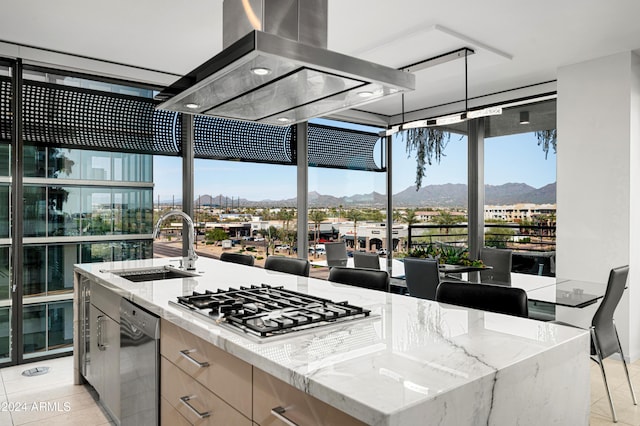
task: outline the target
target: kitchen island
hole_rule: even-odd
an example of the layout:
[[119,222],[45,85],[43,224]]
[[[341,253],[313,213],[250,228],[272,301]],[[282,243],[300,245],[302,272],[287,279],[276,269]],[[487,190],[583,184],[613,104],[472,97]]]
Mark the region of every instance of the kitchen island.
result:
[[[532,320],[479,311],[398,295],[352,287],[209,259],[199,259],[195,272],[201,276],[134,283],[111,272],[120,270],[178,263],[169,259],[148,260],[76,265],[76,296],[75,351],[76,383],[83,383],[79,344],[81,327],[77,320],[80,307],[79,281],[83,278],[139,305],[161,318],[163,331],[170,337],[183,333],[212,345],[216,350],[250,368],[249,385],[253,379],[254,391],[246,393],[247,408],[236,408],[248,421],[262,424],[256,417],[257,406],[266,394],[255,390],[256,382],[263,377],[280,381],[362,423],[373,425],[460,425],[489,424],[493,425],[588,424],[590,392],[589,365],[589,335],[586,331]],[[261,284],[279,286],[302,293],[360,306],[370,310],[371,314],[365,318],[259,340],[169,304],[185,294]],[[285,407],[288,417],[295,417],[296,404]],[[322,410],[317,410],[314,424],[324,419]],[[280,424],[271,417],[264,424]]]

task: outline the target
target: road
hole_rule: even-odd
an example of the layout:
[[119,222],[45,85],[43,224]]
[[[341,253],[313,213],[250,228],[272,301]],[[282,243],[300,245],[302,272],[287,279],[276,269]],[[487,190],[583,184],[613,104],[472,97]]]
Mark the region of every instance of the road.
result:
[[[181,257],[181,242],[177,241],[170,242],[166,241],[158,241],[156,240],[153,247],[154,251],[154,258],[171,257]],[[310,277],[327,280],[329,268],[325,267],[312,267],[310,271]],[[197,256],[218,259],[220,257],[208,251],[202,250],[196,250]],[[256,266],[263,267],[263,260],[256,261]]]
[[[181,243],[176,245],[176,242],[158,241],[154,241],[153,246],[154,258],[169,257],[181,257],[182,255]],[[196,250],[197,255],[201,257],[219,258],[211,253],[204,251]]]

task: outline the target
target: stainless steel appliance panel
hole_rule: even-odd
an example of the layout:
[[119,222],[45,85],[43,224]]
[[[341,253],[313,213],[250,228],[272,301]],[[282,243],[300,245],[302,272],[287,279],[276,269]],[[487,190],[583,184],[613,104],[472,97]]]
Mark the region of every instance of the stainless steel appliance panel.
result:
[[122,299],[120,305],[120,365],[121,425],[159,425],[159,318],[127,300]]

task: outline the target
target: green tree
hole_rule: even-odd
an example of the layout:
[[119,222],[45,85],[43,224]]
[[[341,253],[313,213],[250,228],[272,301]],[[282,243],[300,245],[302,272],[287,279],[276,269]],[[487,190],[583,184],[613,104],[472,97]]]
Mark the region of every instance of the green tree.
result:
[[490,228],[485,234],[485,246],[488,247],[503,248],[507,248],[507,244],[512,238],[514,234],[515,236],[515,231],[509,228]]
[[295,214],[293,210],[285,209],[283,209],[278,212],[278,220],[281,220],[283,223],[283,229],[288,230],[290,221],[294,219],[295,218]]
[[314,224],[314,235],[315,245],[318,245],[319,233],[320,223],[326,220],[327,216],[325,212],[321,210],[316,209],[309,212],[309,218]]
[[357,237],[357,222],[363,220],[365,216],[364,216],[363,212],[357,209],[350,209],[346,214],[346,218],[354,223],[354,249],[356,250],[360,248],[359,243]]
[[450,230],[449,226],[457,224],[464,221],[465,218],[461,216],[454,216],[449,212],[444,210],[440,210],[436,216],[433,216],[432,221],[434,223],[441,226],[445,229],[445,233],[448,235]]
[[290,222],[296,217],[294,209],[282,209],[278,214],[278,219],[283,222],[283,229],[279,230],[277,234],[279,240],[289,245],[288,253],[291,254],[291,247],[293,244],[293,240],[292,233],[289,228]]
[[271,225],[266,230],[262,230],[261,232],[265,239],[266,245],[266,255],[269,256],[269,247],[274,252],[275,241],[278,237],[280,233],[278,229]]
[[418,218],[417,218],[415,209],[407,209],[406,214],[404,218],[404,222],[408,224],[409,228],[410,227],[418,222]]
[[371,210],[367,212],[366,216],[368,220],[370,220],[374,222],[383,222],[385,217],[380,210],[376,209],[371,209]]
[[400,222],[404,222],[404,215],[401,211],[397,210],[394,210],[393,213],[393,222],[399,223]]
[[223,230],[218,228],[213,228],[215,229],[209,230],[205,233],[205,241],[209,243],[213,242],[217,242],[228,239],[229,237],[227,233]]

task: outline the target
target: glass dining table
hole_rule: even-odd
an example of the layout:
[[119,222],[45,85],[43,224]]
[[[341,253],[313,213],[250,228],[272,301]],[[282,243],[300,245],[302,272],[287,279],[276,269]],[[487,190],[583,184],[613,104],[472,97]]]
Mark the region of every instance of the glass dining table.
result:
[[[505,284],[525,290],[528,298],[531,317],[546,320],[555,319],[555,309],[560,306],[580,309],[595,304],[599,299],[603,298],[606,290],[606,283],[595,282],[517,273],[511,272],[511,284]],[[394,264],[391,280],[391,284],[397,292],[402,292],[406,287],[403,273],[397,275],[393,272],[403,272],[402,268]],[[445,274],[455,272],[472,272],[478,269],[453,271],[450,267],[456,265],[444,265],[441,269]]]
[[[577,280],[519,273],[511,272],[511,283],[506,285],[521,288],[526,291],[529,301],[530,311],[541,319],[552,319],[555,314],[555,306],[574,308],[583,308],[594,304],[605,295],[606,283],[592,282]],[[406,290],[404,267],[403,260],[391,259],[391,288],[392,292],[404,294]],[[444,280],[448,274],[459,273],[473,275],[487,267],[464,266],[443,264],[439,268]],[[387,259],[380,257],[380,269],[387,270]],[[353,268],[353,259],[349,258],[347,266]],[[321,263],[326,267],[326,262]],[[475,281],[473,278],[468,281]]]
[[529,290],[525,290],[530,301],[533,301],[574,308],[583,308],[595,303],[604,296],[606,289],[606,283],[589,282],[579,280],[565,279],[557,278],[553,284],[540,287]]

